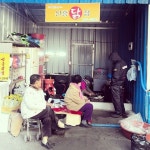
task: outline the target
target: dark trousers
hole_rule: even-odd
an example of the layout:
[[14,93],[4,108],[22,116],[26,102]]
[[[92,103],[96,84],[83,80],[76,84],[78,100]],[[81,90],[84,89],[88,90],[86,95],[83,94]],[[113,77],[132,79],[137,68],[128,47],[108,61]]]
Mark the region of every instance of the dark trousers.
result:
[[125,113],[124,100],[123,96],[124,92],[124,87],[121,85],[113,85],[111,86],[112,100],[116,113],[119,114],[124,114]]
[[91,103],[87,103],[78,111],[81,111],[83,113],[82,116],[82,120],[91,121],[92,120],[93,106]]
[[51,106],[47,106],[46,109],[45,109],[41,112],[35,116],[32,117],[32,119],[37,119],[41,120],[42,124],[42,136],[46,136],[50,137],[52,133],[52,130],[54,130],[58,129],[57,120],[55,116],[54,111],[49,107]]

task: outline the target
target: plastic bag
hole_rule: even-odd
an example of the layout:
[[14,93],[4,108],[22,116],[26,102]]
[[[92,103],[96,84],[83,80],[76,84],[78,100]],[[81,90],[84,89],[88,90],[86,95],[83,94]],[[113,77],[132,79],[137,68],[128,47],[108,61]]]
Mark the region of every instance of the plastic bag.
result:
[[150,143],[146,141],[146,136],[144,135],[133,134],[131,138],[131,150],[150,150]]
[[136,67],[135,65],[131,65],[131,67],[127,72],[127,77],[128,81],[136,81],[137,74]]

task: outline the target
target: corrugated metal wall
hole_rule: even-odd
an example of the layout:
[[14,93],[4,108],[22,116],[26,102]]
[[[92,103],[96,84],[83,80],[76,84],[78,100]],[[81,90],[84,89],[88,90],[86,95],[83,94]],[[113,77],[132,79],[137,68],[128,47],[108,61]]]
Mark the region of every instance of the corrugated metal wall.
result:
[[[99,29],[95,30],[91,29],[57,29],[53,28],[55,29],[48,28],[50,29],[42,29],[43,33],[45,33],[46,37],[45,42],[46,43],[45,48],[47,54],[48,52],[49,56],[49,60],[47,69],[47,73],[56,73],[65,72],[69,73],[69,65],[70,55],[72,47],[72,43],[80,43],[84,44],[87,43],[94,44],[95,46],[95,51],[94,68],[107,68],[107,62],[108,56],[112,50],[117,49],[118,47],[118,33],[116,29]],[[79,53],[80,58],[76,59],[78,61],[78,59],[83,59],[83,53]],[[86,62],[90,64],[92,62]],[[77,64],[78,62],[73,62]],[[81,74],[85,74],[83,73],[81,72]]]
[[95,57],[95,63],[94,67],[97,68],[102,68],[107,69],[107,64],[108,66],[107,62],[109,54],[114,50],[117,50],[118,48],[118,29],[108,29],[104,30],[104,29],[102,30],[95,30],[96,35],[95,42],[96,46]]
[[11,9],[11,8],[4,4],[0,4],[0,33],[1,37],[0,35],[0,41],[2,41],[6,40],[8,35],[13,32],[22,33],[29,33],[29,31],[33,32],[34,30],[34,26],[33,26],[34,24],[26,18],[17,13],[17,11]]
[[43,29],[43,33],[46,35],[45,42],[46,43],[45,48],[46,52],[49,56],[49,61],[47,67],[47,73],[68,73],[69,71],[69,67],[68,62],[69,64],[70,45],[70,30],[64,29]]

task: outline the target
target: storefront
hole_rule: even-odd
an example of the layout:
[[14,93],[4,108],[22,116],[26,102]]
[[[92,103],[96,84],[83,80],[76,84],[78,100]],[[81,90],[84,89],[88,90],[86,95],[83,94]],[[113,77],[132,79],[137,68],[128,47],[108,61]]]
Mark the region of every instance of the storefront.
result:
[[[136,63],[137,67],[137,78],[135,82],[128,82],[129,97],[131,100],[134,112],[136,113],[140,112],[142,116],[145,121],[150,122],[149,96],[150,82],[149,75],[150,77],[150,72],[148,69],[150,65],[150,45],[149,41],[150,33],[150,9],[149,5],[150,1],[146,0],[132,1],[109,1],[98,1],[103,5],[111,6],[115,5],[123,6],[130,5],[129,9],[119,25],[113,25],[113,23],[109,26],[100,27],[96,24],[93,25],[89,24],[80,24],[76,23],[71,25],[66,26],[65,24],[55,24],[47,26],[37,25],[26,17],[21,16],[11,8],[8,6],[2,4],[4,3],[8,4],[12,1],[2,1],[2,3],[0,6],[0,17],[2,18],[0,30],[2,34],[0,38],[3,41],[8,33],[14,32],[27,33],[42,33],[46,35],[45,51],[49,54],[49,50],[56,50],[58,53],[60,49],[65,49],[61,57],[56,52],[50,54],[50,58],[47,64],[47,73],[52,73],[65,72],[73,74],[76,73],[89,74],[85,66],[77,65],[81,67],[78,67],[73,70],[74,67],[69,64],[74,60],[74,64],[79,61],[76,55],[72,55],[73,52],[84,47],[84,49],[90,49],[94,50],[94,55],[89,55],[95,59],[89,59],[89,64],[94,63],[93,68],[105,68],[107,59],[109,53],[115,49],[119,50],[121,56],[128,62],[129,68],[131,64],[131,58],[137,61],[142,65],[139,71],[139,65],[140,64]],[[39,3],[41,4],[48,3],[48,1],[38,1],[30,0],[30,3]],[[79,53],[80,58],[86,54],[86,51]],[[74,1],[64,1],[58,3],[74,3]],[[133,44],[133,48],[129,48],[129,44]],[[23,3],[23,1],[17,1],[17,3]],[[72,56],[76,56],[73,60],[72,60]],[[96,1],[90,1],[94,3]],[[109,8],[111,11],[111,7]],[[9,12],[13,12],[12,14]]]

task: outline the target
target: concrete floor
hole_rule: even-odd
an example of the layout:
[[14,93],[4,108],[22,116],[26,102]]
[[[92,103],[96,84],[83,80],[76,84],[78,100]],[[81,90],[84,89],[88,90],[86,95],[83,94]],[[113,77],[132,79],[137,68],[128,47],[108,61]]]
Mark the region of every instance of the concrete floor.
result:
[[[85,128],[77,126],[75,127],[70,127],[70,129],[66,131],[65,135],[63,136],[58,136],[54,135],[49,139],[51,143],[56,143],[54,147],[53,146],[53,150],[111,150],[130,150],[131,144],[130,140],[124,137],[119,127],[99,127]],[[24,138],[24,136],[25,132],[23,130],[18,137],[14,137],[12,136],[8,133],[0,133],[0,150],[42,150],[46,149],[40,146],[41,141],[36,141],[34,137],[35,132],[34,134],[33,132],[33,140],[29,142],[25,143]],[[96,124],[117,124],[120,119],[123,119],[121,118],[111,118],[110,115],[110,111],[94,110],[93,117],[93,123]]]

